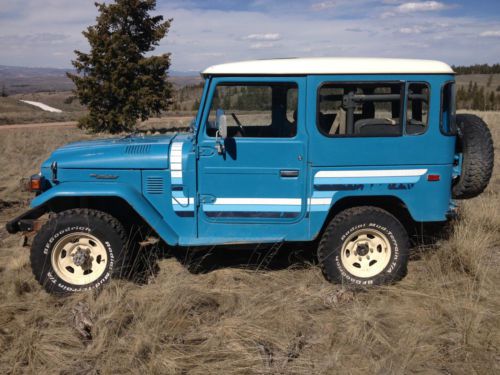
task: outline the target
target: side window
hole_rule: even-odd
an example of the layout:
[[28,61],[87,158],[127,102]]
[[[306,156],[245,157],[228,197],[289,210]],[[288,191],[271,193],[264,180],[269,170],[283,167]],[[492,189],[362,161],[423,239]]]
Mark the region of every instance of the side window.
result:
[[440,124],[441,132],[446,135],[455,135],[457,130],[456,131],[455,94],[455,82],[448,82],[444,84],[442,89],[441,106],[442,104],[441,113],[441,119]]
[[406,124],[406,133],[413,135],[422,134],[426,131],[428,124],[430,91],[428,85],[424,83],[410,83],[408,87],[407,109]]
[[318,128],[325,136],[398,136],[402,134],[400,121],[402,102],[403,84],[399,83],[329,83],[322,86],[319,91],[317,121]]
[[215,89],[207,125],[207,135],[212,137],[216,136],[216,114],[218,110],[223,110],[226,117],[228,137],[267,137],[271,138],[282,137],[294,137],[297,132],[297,96],[298,88],[295,83],[245,84],[240,83],[236,84],[219,84]]

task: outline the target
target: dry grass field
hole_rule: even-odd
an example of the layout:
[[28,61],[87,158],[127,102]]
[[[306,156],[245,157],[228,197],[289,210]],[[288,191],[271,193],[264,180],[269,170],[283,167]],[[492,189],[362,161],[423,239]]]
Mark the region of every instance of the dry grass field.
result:
[[360,374],[492,374],[500,371],[500,113],[480,113],[489,124],[495,137],[496,169],[488,190],[478,198],[460,203],[461,218],[434,243],[426,241],[415,247],[407,278],[395,285],[354,292],[327,283],[305,249],[276,248],[269,250],[216,249],[201,257],[192,251],[176,252],[159,260],[157,274],[143,283],[122,280],[114,281],[100,292],[60,298],[48,295],[33,279],[29,265],[28,249],[20,246],[21,235],[9,236],[3,227],[5,221],[20,212],[29,196],[18,189],[18,179],[36,171],[42,160],[56,147],[72,140],[91,138],[81,131],[69,128],[24,129],[0,130],[0,279],[0,374],[40,373],[45,374],[329,374],[339,373]]

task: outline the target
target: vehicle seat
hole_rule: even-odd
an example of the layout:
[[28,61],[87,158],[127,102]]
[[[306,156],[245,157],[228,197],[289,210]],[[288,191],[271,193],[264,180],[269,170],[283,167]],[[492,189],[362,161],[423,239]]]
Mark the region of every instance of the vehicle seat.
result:
[[364,135],[398,135],[401,133],[398,119],[384,118],[374,118],[370,119],[364,119],[356,121],[354,125],[355,134]]
[[339,108],[338,112],[335,116],[332,124],[329,131],[329,135],[340,134],[342,135],[346,134],[346,113],[344,109],[343,108]]
[[420,121],[412,119],[410,120],[409,120],[407,124],[406,129],[407,134],[420,134],[424,132],[425,132],[426,127],[424,123]]

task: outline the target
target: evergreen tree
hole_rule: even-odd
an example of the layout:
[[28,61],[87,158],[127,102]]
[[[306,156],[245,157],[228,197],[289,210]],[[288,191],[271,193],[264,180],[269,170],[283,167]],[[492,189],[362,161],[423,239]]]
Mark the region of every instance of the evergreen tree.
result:
[[116,0],[111,3],[95,3],[99,13],[95,25],[88,27],[83,33],[91,47],[89,53],[75,51],[77,58],[72,62],[79,74],[68,74],[76,86],[75,94],[89,110],[89,114],[79,121],[79,126],[95,132],[106,131],[113,133],[133,130],[138,119],[145,120],[152,115],[168,108],[173,89],[167,79],[167,72],[170,65],[170,54],[146,57],[147,53],[152,51],[166,35],[170,26],[171,19],[164,21],[162,16],[151,16],[150,12],[156,8],[156,0]]
[[3,85],[2,88],[0,96],[3,97],[7,97],[8,95],[8,93],[7,93],[5,85]]
[[227,110],[231,109],[231,95],[229,94],[233,94],[232,92],[230,93],[228,93],[224,96],[222,104],[222,108],[225,110]]
[[490,74],[488,77],[487,83],[486,86],[489,87],[491,86],[493,79],[493,74]]
[[192,109],[193,111],[197,111],[198,110],[200,105],[200,101],[197,99],[196,99],[193,104]]
[[473,87],[472,81],[469,81],[467,92],[470,94],[472,93]]
[[487,110],[495,110],[495,95],[493,91],[491,91],[488,100],[488,106]]

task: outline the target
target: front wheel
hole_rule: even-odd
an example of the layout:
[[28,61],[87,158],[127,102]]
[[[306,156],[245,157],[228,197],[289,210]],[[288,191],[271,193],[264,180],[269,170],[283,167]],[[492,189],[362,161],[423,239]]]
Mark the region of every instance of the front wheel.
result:
[[407,233],[402,224],[390,213],[380,208],[366,206],[352,208],[341,212],[334,217],[326,229],[318,249],[318,257],[324,274],[328,281],[339,283],[347,283],[357,285],[376,285],[387,284],[401,279],[406,275],[409,252],[409,241]]
[[121,223],[111,216],[101,211],[86,209],[72,209],[58,214],[53,217],[43,226],[34,239],[30,256],[32,270],[37,280],[50,293],[69,293],[96,289],[110,280],[111,276],[119,273],[124,260],[126,241],[125,232]]

